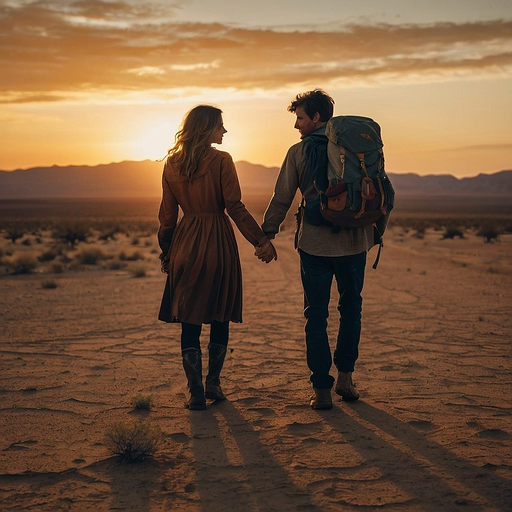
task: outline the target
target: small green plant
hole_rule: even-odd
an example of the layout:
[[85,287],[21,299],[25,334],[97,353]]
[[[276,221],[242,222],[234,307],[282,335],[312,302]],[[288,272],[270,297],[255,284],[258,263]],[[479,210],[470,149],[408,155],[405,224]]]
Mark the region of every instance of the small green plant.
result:
[[154,427],[150,426],[148,422],[140,421],[130,424],[120,421],[111,425],[105,436],[105,443],[108,449],[115,455],[119,456],[122,461],[130,463],[140,462],[155,452],[162,439],[162,434],[160,430]]
[[134,409],[137,410],[150,410],[153,404],[153,396],[149,395],[140,394],[135,397],[134,402]]
[[58,285],[57,285],[56,281],[51,279],[47,279],[47,280],[42,281],[41,286],[44,289],[56,289]]

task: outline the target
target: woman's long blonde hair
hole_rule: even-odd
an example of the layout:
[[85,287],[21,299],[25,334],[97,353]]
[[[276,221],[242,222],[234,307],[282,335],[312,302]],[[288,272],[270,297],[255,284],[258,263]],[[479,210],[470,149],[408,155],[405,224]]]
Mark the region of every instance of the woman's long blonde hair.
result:
[[190,110],[186,115],[182,124],[182,128],[175,134],[175,144],[168,152],[168,157],[172,157],[172,162],[180,168],[180,172],[191,178],[208,152],[210,147],[210,141],[212,134],[222,123],[222,111],[216,107],[208,105],[199,105]]

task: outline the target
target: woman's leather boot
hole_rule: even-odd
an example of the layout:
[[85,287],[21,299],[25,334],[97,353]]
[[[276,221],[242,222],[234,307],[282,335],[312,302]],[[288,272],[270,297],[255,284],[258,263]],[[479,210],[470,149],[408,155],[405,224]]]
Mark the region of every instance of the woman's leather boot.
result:
[[222,369],[226,355],[226,346],[221,344],[214,343],[210,343],[208,347],[209,351],[209,366],[208,373],[206,377],[206,388],[205,395],[207,399],[221,400],[225,400],[226,398],[220,386],[220,373]]
[[201,351],[196,348],[182,350],[183,365],[188,382],[188,386],[190,393],[190,398],[188,402],[188,408],[191,410],[206,410],[206,402],[203,383],[202,382],[202,364]]

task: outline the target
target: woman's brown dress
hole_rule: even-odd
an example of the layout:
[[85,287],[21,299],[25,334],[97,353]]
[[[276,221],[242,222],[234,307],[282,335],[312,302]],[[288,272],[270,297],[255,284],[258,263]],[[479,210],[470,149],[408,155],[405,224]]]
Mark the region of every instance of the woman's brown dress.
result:
[[[232,225],[225,211],[229,215],[245,238],[255,247],[266,240],[264,233],[241,201],[241,191],[233,160],[228,153],[211,148],[207,156],[191,179],[181,174],[172,163],[172,157],[165,162],[162,180],[163,194],[159,212],[160,227],[158,233],[159,244],[163,254],[169,257],[169,273],[158,319],[167,322],[183,322],[195,324],[210,323],[214,321],[242,322],[242,278],[238,249]],[[179,206],[184,214],[178,223]]]

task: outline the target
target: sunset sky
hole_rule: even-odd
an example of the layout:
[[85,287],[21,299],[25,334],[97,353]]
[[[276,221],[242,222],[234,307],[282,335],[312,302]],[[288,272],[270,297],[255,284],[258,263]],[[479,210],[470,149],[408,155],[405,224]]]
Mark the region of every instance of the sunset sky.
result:
[[0,0],[0,170],[54,165],[91,165],[129,160],[155,159],[164,156],[186,111],[198,103],[216,104],[223,110],[227,132],[222,149],[229,151],[235,160],[279,167],[289,146],[299,140],[292,115],[285,109],[296,93],[319,87],[329,92],[336,101],[335,114],[357,114],[372,117],[382,125],[387,171],[399,173],[450,174],[461,177],[512,169],[512,2],[508,0],[255,0],[178,0],[174,1],[100,0]]

